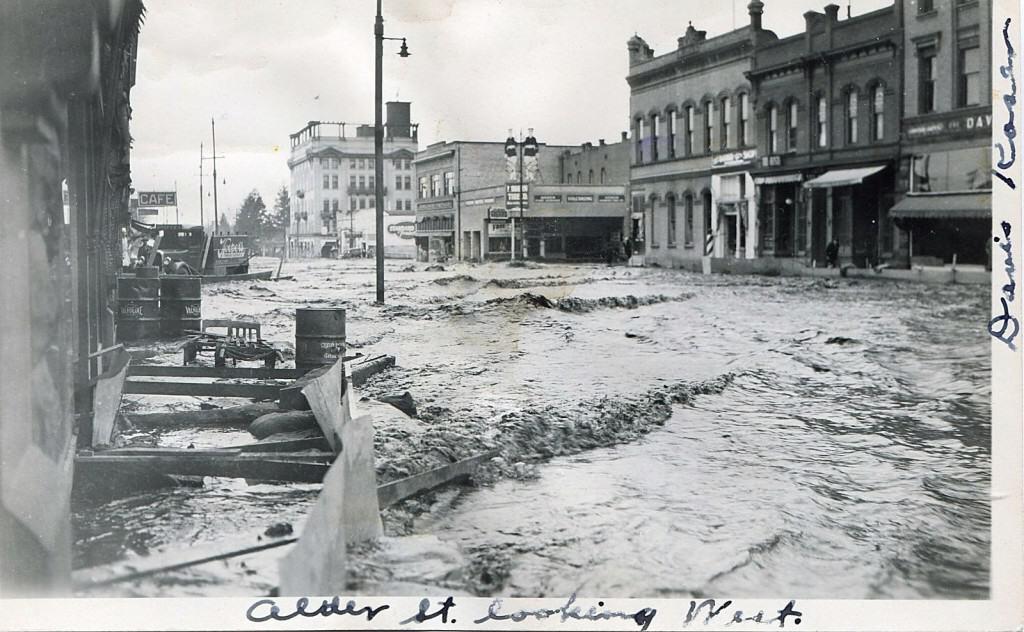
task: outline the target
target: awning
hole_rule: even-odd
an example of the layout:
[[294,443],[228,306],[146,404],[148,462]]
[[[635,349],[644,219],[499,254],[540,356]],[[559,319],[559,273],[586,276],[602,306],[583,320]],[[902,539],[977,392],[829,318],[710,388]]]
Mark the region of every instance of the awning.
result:
[[816,178],[803,183],[805,188],[821,188],[843,186],[847,186],[859,184],[867,177],[877,173],[884,169],[885,165],[858,168],[831,170]]
[[796,173],[777,175],[755,176],[754,179],[755,184],[759,185],[763,185],[783,183],[801,182],[803,179],[803,174],[798,172]]
[[891,218],[925,218],[934,219],[991,218],[991,192],[975,192],[969,193],[918,195],[908,196],[892,207],[889,214]]

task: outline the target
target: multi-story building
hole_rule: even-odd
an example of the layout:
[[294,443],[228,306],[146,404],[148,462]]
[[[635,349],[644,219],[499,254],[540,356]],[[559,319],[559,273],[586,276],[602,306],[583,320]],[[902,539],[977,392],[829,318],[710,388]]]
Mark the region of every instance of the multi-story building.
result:
[[630,178],[632,239],[642,249],[646,262],[665,266],[699,268],[703,257],[751,258],[755,256],[757,206],[750,170],[755,166],[756,152],[751,90],[745,73],[751,70],[754,50],[777,39],[775,34],[762,28],[763,2],[755,0],[748,5],[749,25],[710,39],[690,24],[675,49],[657,57],[642,37],[635,36],[628,41],[630,108],[633,133],[632,169]]
[[931,264],[958,262],[981,263],[987,261],[986,248],[991,242],[991,191],[992,185],[991,144],[992,119],[991,98],[991,0],[954,0],[942,2],[927,0],[898,0],[903,14],[903,67],[905,100],[902,127],[902,154],[896,180],[896,192],[900,199],[889,213],[901,229],[900,263]]
[[620,142],[608,144],[601,138],[596,146],[589,142],[584,143],[577,148],[564,151],[561,160],[561,182],[565,184],[610,184],[627,185],[630,177],[630,158],[631,146],[627,132],[622,132]]
[[[376,241],[375,205],[374,125],[312,121],[290,137],[291,155],[289,161],[292,220],[289,230],[289,243],[293,256],[327,256],[333,253],[370,253]],[[384,167],[385,256],[412,257],[415,251],[413,243],[414,189],[413,161],[418,145],[416,124],[411,123],[409,102],[387,102],[383,149]]]
[[758,46],[748,76],[754,92],[756,130],[760,160],[754,176],[760,202],[757,242],[760,256],[793,259],[804,265],[825,266],[827,245],[834,240],[838,243],[839,263],[863,266],[892,260],[899,240],[888,214],[893,202],[899,150],[899,124],[903,35],[899,7],[890,7],[841,20],[838,4],[824,6],[824,13],[807,11],[803,33]]
[[[602,256],[610,244],[622,240],[623,219],[626,213],[626,175],[629,166],[623,166],[619,144],[573,147],[538,144],[534,163],[524,167],[523,196],[527,201],[524,211],[510,210],[509,198],[519,195],[517,146],[504,142],[453,141],[437,143],[420,152],[414,161],[419,192],[416,230],[418,257],[422,261],[448,257],[479,260],[512,258],[514,249],[516,258],[557,259],[593,259]],[[567,164],[595,170],[594,183],[568,183]],[[600,183],[601,163],[606,183]]]

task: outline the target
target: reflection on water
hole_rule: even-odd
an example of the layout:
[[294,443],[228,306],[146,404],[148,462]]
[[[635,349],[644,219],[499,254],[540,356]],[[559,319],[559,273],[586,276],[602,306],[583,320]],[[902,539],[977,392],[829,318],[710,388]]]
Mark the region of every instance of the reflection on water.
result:
[[[221,317],[247,315],[261,320],[266,338],[290,345],[294,309],[309,303],[348,307],[348,339],[363,353],[394,353],[402,367],[390,378],[395,391],[410,390],[420,406],[443,420],[527,410],[570,416],[612,400],[629,400],[660,384],[708,381],[729,372],[735,379],[724,391],[675,408],[665,426],[632,443],[555,458],[538,468],[539,478],[441,495],[438,505],[415,522],[415,538],[393,538],[350,559],[354,591],[401,594],[420,584],[487,594],[535,596],[578,594],[650,596],[798,594],[807,598],[984,598],[988,593],[990,424],[988,341],[984,332],[987,304],[984,288],[725,276],[705,277],[672,271],[555,266],[518,270],[504,266],[456,266],[446,272],[403,272],[389,267],[388,306],[372,305],[372,271],[364,262],[291,263],[297,281],[263,285],[238,283],[204,288],[204,312]],[[272,522],[300,520],[316,497],[316,486],[258,485],[216,480],[203,487],[150,493],[76,511],[76,565],[87,566],[154,549],[215,540],[226,533],[259,531]],[[264,592],[274,584],[273,555],[267,554],[245,567],[229,565],[130,589],[130,594],[235,594]],[[156,437],[162,445],[228,445],[242,437],[178,431]],[[557,301],[562,309],[539,307],[525,292]],[[648,297],[633,308],[624,297]]]

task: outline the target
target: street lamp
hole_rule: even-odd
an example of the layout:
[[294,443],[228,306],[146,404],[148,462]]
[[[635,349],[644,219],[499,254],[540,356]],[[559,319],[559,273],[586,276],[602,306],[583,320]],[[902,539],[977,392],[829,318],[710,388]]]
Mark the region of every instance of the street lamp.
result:
[[383,189],[384,185],[383,164],[382,88],[383,40],[402,41],[398,56],[405,58],[410,55],[405,38],[385,38],[382,14],[382,0],[377,0],[377,11],[374,29],[375,39],[375,141],[374,145],[375,159],[375,222],[376,294],[376,303],[384,304],[384,210]]

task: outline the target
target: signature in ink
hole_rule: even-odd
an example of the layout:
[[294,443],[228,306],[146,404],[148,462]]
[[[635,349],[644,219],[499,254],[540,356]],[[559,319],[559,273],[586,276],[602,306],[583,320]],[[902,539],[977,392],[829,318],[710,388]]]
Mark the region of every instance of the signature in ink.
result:
[[1008,281],[1001,289],[1000,303],[1002,312],[994,317],[989,321],[988,328],[991,335],[1005,344],[1012,350],[1016,350],[1014,340],[1020,331],[1019,321],[1011,315],[1010,305],[1015,299],[1016,284],[1014,279],[1015,265],[1012,254],[1012,242],[1010,238],[1012,227],[1009,222],[1001,221],[1002,237],[996,235],[993,239],[1005,253],[1004,268]]
[[605,605],[603,601],[597,601],[597,607],[592,607],[584,612],[579,605],[574,605],[577,597],[574,592],[562,606],[552,609],[521,610],[505,614],[501,613],[502,599],[496,598],[491,602],[486,616],[475,620],[474,624],[480,624],[490,620],[520,622],[530,617],[541,620],[558,615],[563,623],[569,619],[595,621],[599,620],[618,619],[631,620],[640,628],[641,632],[646,631],[656,615],[657,610],[652,608],[642,608],[634,613],[606,610],[597,610]]
[[[802,612],[795,609],[795,600],[790,600],[782,609],[778,610],[776,616],[766,620],[764,611],[760,610],[752,616],[745,616],[744,611],[738,608],[732,611],[732,618],[725,622],[728,624],[749,622],[770,624],[777,623],[779,628],[784,628],[788,617],[793,617],[792,621],[794,625],[799,625],[802,621]],[[717,605],[715,599],[705,599],[699,604],[695,601],[691,601],[687,614],[684,620],[684,625],[689,625],[699,617],[704,612],[703,624],[707,625],[716,617],[720,615],[734,603],[729,599]]]
[[260,623],[272,620],[285,621],[298,616],[308,617],[340,615],[360,616],[365,615],[367,621],[371,621],[381,612],[390,608],[387,604],[376,607],[365,606],[357,609],[355,601],[349,600],[343,609],[340,608],[340,597],[335,596],[331,601],[323,600],[322,604],[312,610],[308,610],[310,598],[302,597],[296,600],[294,610],[288,614],[282,614],[274,599],[262,599],[253,603],[246,611],[246,618],[252,622]]
[[[1007,170],[1015,164],[1016,154],[1015,140],[1016,134],[1014,119],[1014,110],[1017,100],[1017,88],[1013,62],[1015,55],[1009,32],[1011,18],[1007,18],[1002,29],[1003,37],[1007,53],[1007,63],[999,67],[1000,75],[1010,81],[1010,92],[1003,95],[1002,100],[1007,111],[1008,118],[1003,127],[1003,132],[1009,148],[1009,157],[1001,141],[994,144],[999,153],[999,160],[996,165],[999,170]],[[1016,188],[1013,178],[994,169],[992,173],[1012,189]]]

